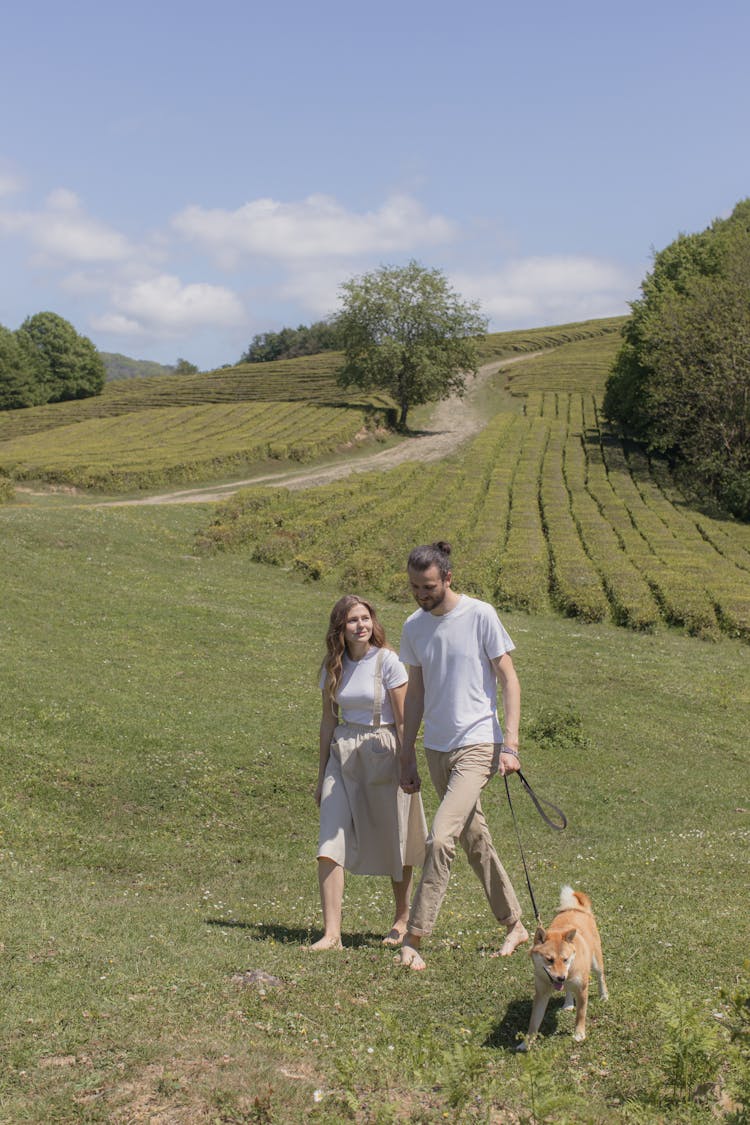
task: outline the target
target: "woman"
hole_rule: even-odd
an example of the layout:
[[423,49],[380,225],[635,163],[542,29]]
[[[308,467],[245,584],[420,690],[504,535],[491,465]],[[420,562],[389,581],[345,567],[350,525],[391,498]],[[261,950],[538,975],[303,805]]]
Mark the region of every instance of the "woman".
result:
[[427,828],[420,794],[407,795],[399,788],[399,752],[408,672],[386,643],[385,632],[370,604],[357,596],[345,595],[333,607],[326,639],[326,653],[321,670],[322,708],[319,771],[315,797],[320,810],[318,870],[324,925],[324,935],[311,947],[316,950],[341,949],[341,922],[345,869],[356,874],[390,875],[395,899],[395,918],[383,944],[398,946],[403,939],[407,926],[413,864],[422,864]]

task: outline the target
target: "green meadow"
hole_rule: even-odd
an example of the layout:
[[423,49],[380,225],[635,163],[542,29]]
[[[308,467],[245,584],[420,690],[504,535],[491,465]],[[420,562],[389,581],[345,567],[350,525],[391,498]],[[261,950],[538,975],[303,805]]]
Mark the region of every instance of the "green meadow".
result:
[[[576,357],[559,374],[516,364],[489,395],[481,478],[500,509],[508,495],[497,447],[513,448],[510,513],[528,496],[528,543],[541,533],[548,568],[540,605],[499,598],[523,688],[522,767],[537,791],[563,808],[570,824],[562,834],[545,827],[519,784],[510,788],[539,912],[548,921],[566,881],[590,893],[601,930],[611,1000],[602,1005],[592,987],[587,1041],[572,1042],[572,1017],[552,1001],[538,1041],[526,1057],[513,1050],[528,1024],[533,988],[530,958],[491,959],[500,938],[475,879],[460,854],[422,975],[399,970],[379,941],[390,925],[390,886],[385,879],[348,879],[343,953],[311,954],[305,947],[321,933],[316,874],[317,675],[330,605],[355,573],[322,559],[303,534],[293,554],[257,560],[252,535],[221,542],[206,529],[232,526],[225,506],[97,507],[92,496],[21,494],[0,506],[0,869],[4,906],[0,938],[0,1122],[361,1122],[746,1122],[749,1089],[747,892],[750,831],[747,734],[750,711],[750,653],[745,632],[718,605],[743,603],[748,528],[691,507],[663,467],[608,442],[598,420],[596,388]],[[410,531],[457,534],[455,586],[503,594],[502,569],[469,531],[480,508],[439,507],[441,477],[420,493],[429,466],[419,466],[399,486],[413,523],[359,574],[361,592],[373,595],[394,643],[409,607],[397,578]],[[338,525],[349,521],[352,542],[394,494],[386,473],[297,495],[316,527],[325,521],[342,558],[348,547]],[[553,580],[571,525],[601,586],[600,614],[569,613]],[[496,780],[482,802],[532,927],[533,915],[504,786]],[[622,590],[650,592],[656,607],[649,622],[619,618],[604,560],[617,547]],[[714,618],[670,616],[662,589],[704,594]],[[443,465],[443,483],[474,480],[479,453],[463,451]],[[245,525],[265,503],[254,489],[233,502]],[[428,816],[435,799],[425,784]]]

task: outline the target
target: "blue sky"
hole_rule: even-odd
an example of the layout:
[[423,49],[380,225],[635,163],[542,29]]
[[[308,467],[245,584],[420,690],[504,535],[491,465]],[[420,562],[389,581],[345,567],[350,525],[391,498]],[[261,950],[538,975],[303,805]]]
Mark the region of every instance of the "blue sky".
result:
[[236,362],[255,333],[310,322],[336,310],[340,282],[382,265],[416,260],[444,271],[463,297],[479,300],[493,330],[521,328],[626,312],[656,250],[683,232],[701,230],[750,194],[750,66],[750,4],[745,0],[656,0],[507,3],[503,0],[342,2],[143,0],[114,5],[104,0],[25,0],[4,12],[0,63],[0,323],[14,329],[32,313],[49,309],[67,318],[101,349],[169,363],[182,356],[204,368]]

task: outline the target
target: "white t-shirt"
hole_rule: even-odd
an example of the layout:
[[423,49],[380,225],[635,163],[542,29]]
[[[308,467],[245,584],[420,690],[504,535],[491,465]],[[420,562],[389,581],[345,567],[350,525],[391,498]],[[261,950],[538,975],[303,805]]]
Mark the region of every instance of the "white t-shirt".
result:
[[419,609],[404,623],[401,639],[400,656],[405,664],[421,667],[425,693],[424,720],[424,743],[429,749],[449,751],[461,746],[478,743],[501,743],[503,736],[497,713],[497,681],[491,661],[515,648],[492,605],[466,595],[460,595],[460,600],[453,610],[441,616]]
[[[372,646],[360,660],[354,661],[345,653],[343,658],[342,675],[336,695],[336,701],[339,705],[341,721],[372,726],[373,716],[375,666],[379,649]],[[387,691],[407,683],[408,673],[395,652],[383,648],[384,655],[382,669],[383,694],[381,712],[381,722],[385,724],[394,722],[393,712]],[[320,679],[321,691],[325,685],[327,672],[323,669]]]

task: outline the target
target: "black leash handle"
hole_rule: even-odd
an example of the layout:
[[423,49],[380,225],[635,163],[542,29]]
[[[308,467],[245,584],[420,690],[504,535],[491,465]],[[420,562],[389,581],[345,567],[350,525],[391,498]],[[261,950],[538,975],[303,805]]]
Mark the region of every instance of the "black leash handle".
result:
[[[567,826],[567,819],[562,810],[548,800],[537,796],[529,783],[523,774],[520,769],[515,772],[534,804],[544,822],[552,829],[556,831],[563,831]],[[553,811],[560,818],[560,824],[553,821],[545,812],[542,805]]]
[[[557,831],[562,831],[567,825],[567,819],[562,811],[556,806],[545,799],[537,797],[529,783],[520,770],[512,771],[517,773],[522,784],[532,800],[540,815],[547,825]],[[511,813],[521,856],[527,885],[537,926],[542,924],[532,887],[516,818],[511,799],[507,773],[503,777],[507,798]],[[553,810],[560,818],[562,823],[555,823],[547,815],[542,808],[542,804]]]

